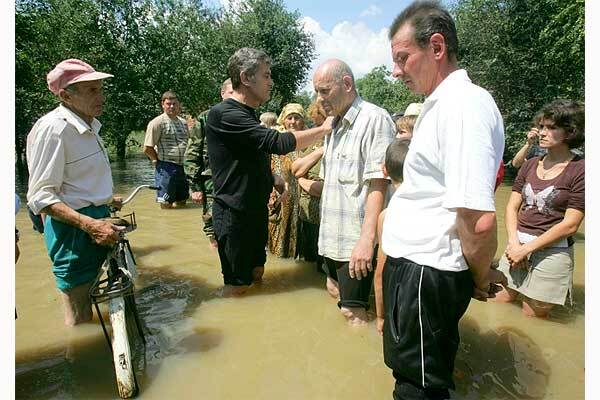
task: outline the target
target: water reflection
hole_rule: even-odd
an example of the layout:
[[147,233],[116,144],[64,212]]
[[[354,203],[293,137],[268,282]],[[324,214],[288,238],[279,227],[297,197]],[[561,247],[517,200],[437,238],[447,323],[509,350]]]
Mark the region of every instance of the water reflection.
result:
[[525,332],[514,327],[501,327],[494,331],[482,330],[476,321],[472,318],[466,317],[461,322],[461,343],[457,358],[454,376],[457,386],[456,392],[464,399],[477,399],[481,398],[500,399],[543,399],[551,371],[540,348]]
[[[136,297],[148,344],[136,359],[142,399],[184,399],[201,397],[208,399],[385,399],[391,397],[393,378],[383,363],[381,338],[371,323],[366,329],[349,329],[324,289],[324,277],[310,264],[269,257],[263,283],[251,289],[246,297],[238,299],[220,298],[217,290],[222,282],[217,254],[211,250],[201,230],[200,208],[194,207],[178,210],[160,210],[154,200],[154,193],[146,190],[130,205],[137,215],[138,229],[129,236],[139,266],[140,280]],[[488,304],[472,302],[460,326],[462,342],[457,357],[454,399],[581,399],[584,392],[584,237],[583,226],[576,242],[574,308],[557,308],[549,322],[525,318],[516,304]],[[16,270],[16,301],[19,318],[16,322],[16,397],[20,399],[117,399],[110,353],[97,320],[71,331],[62,325],[62,313],[41,236],[32,231],[23,209],[17,216],[17,224],[22,230],[21,243],[22,255]],[[116,192],[124,195],[136,185],[152,181],[152,169],[144,158],[113,164]],[[498,193],[499,226],[503,226],[503,208],[510,192],[509,186],[503,186]],[[501,228],[499,252],[507,240]]]

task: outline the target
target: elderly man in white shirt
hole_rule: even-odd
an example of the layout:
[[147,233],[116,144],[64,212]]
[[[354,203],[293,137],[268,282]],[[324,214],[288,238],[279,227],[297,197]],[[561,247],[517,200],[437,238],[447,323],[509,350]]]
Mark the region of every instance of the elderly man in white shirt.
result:
[[78,59],[67,59],[58,64],[47,76],[48,87],[61,101],[58,107],[38,120],[27,137],[27,155],[29,174],[28,205],[34,214],[46,214],[44,236],[49,255],[52,261],[56,284],[63,297],[66,325],[71,326],[91,320],[92,312],[88,291],[108,251],[108,247],[118,239],[118,232],[121,228],[98,218],[109,216],[109,204],[120,206],[120,198],[113,198],[113,184],[107,152],[98,134],[101,124],[95,117],[101,114],[105,100],[101,81],[114,75],[96,71],[88,64]]
[[395,126],[387,111],[360,98],[357,93],[352,72],[345,62],[334,59],[323,62],[316,70],[313,81],[318,100],[328,114],[336,117],[336,125],[332,134],[324,138],[324,152],[320,173],[324,181],[321,199],[321,216],[318,245],[319,254],[324,257],[324,266],[327,272],[327,288],[332,296],[339,297],[338,306],[351,325],[366,325],[373,274],[375,251],[377,218],[383,207],[389,182],[384,176],[381,168],[388,145],[394,140]]
[[422,111],[415,125],[413,138],[405,160],[403,182],[390,201],[383,225],[382,246],[387,258],[383,271],[384,325],[383,329],[384,359],[396,380],[394,399],[447,399],[454,386],[452,378],[454,362],[459,343],[458,322],[468,307],[471,296],[484,300],[492,296],[499,288],[494,283],[507,281],[501,272],[490,268],[497,246],[494,186],[504,147],[503,121],[495,102],[488,92],[472,83],[464,70],[460,70],[457,63],[458,43],[455,25],[449,13],[436,1],[415,1],[395,19],[390,29],[392,55],[395,65],[393,76],[402,80],[412,92],[427,95]]

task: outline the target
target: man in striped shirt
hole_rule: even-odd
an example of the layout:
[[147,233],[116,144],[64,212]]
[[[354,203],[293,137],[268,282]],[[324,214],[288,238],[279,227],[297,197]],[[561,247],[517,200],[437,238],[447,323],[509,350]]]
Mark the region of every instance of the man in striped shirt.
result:
[[384,176],[381,169],[387,147],[394,139],[395,126],[387,111],[360,98],[357,93],[352,72],[348,65],[342,61],[333,59],[326,61],[318,67],[313,79],[314,87],[319,101],[328,114],[335,117],[335,127],[331,135],[324,138],[324,152],[320,174],[324,181],[321,203],[321,219],[318,244],[319,254],[323,256],[327,276],[327,289],[332,296],[338,299],[338,306],[351,325],[366,325],[373,274],[375,251],[377,218],[383,207],[389,182]]
[[185,119],[179,116],[180,106],[176,93],[169,90],[162,95],[161,103],[164,113],[156,117],[148,124],[144,144],[144,152],[151,160],[155,169],[155,185],[161,188],[157,191],[157,201],[162,208],[184,207],[189,195],[189,188],[183,168],[184,157],[188,139],[188,128]]

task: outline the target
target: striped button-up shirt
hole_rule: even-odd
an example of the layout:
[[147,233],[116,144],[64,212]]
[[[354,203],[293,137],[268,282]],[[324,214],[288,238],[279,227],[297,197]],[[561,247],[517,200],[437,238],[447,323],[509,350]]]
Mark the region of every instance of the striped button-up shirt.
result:
[[172,120],[165,112],[154,119],[148,124],[144,144],[146,146],[154,147],[157,153],[159,160],[172,162],[179,165],[183,165],[188,139],[188,128],[185,120],[178,116]]
[[324,138],[324,154],[320,174],[324,181],[324,185],[321,200],[321,219],[318,245],[320,254],[337,261],[348,261],[355,245],[359,238],[364,217],[365,205],[370,179],[384,179],[381,168],[388,145],[393,141],[395,134],[395,126],[387,111],[357,97],[343,117],[339,119],[333,132]]

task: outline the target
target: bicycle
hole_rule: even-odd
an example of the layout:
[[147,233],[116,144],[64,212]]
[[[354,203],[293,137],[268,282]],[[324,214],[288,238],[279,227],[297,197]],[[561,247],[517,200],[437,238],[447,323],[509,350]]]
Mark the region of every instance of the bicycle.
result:
[[[138,394],[139,389],[132,360],[131,342],[137,332],[145,348],[146,343],[141,322],[136,306],[134,292],[134,285],[137,278],[136,262],[125,234],[131,232],[137,228],[137,224],[134,212],[120,217],[116,208],[111,208],[111,216],[103,219],[116,225],[125,227],[125,229],[119,232],[119,238],[110,250],[97,276],[93,282],[89,293],[102,326],[103,331],[113,356],[117,386],[121,398],[131,398]],[[108,302],[109,320],[112,327],[112,339],[109,335],[106,325],[99,308],[99,303]],[[122,207],[130,202],[141,189],[146,188],[155,190],[159,188],[149,185],[139,185],[122,203]]]

